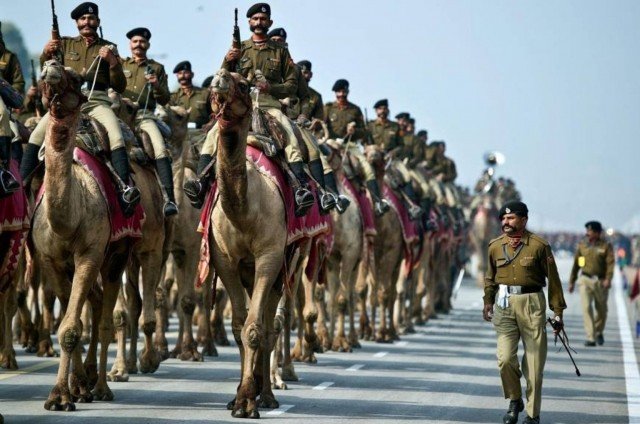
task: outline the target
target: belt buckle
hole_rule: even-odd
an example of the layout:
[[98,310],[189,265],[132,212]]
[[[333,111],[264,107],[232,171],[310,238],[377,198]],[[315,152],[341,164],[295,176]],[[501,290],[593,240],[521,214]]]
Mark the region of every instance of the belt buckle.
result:
[[508,286],[509,288],[509,293],[517,295],[522,294],[522,286]]

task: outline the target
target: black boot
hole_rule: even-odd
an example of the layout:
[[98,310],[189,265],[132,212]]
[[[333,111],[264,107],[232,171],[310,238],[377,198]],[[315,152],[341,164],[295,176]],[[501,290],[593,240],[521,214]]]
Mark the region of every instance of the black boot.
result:
[[323,167],[320,159],[316,159],[308,163],[310,172],[314,179],[318,184],[318,200],[321,214],[327,214],[336,206],[337,200],[336,196],[326,190],[326,184]]
[[124,147],[120,147],[111,152],[111,162],[116,172],[126,187],[121,190],[119,198],[124,215],[129,216],[133,215],[136,206],[140,201],[140,192],[138,188],[133,185],[130,176],[129,162],[126,150]]
[[418,220],[422,216],[423,212],[422,208],[417,205],[418,201],[417,196],[410,181],[404,184],[405,185],[401,188],[406,195],[409,200],[407,203],[408,211],[409,216],[411,220]]
[[0,136],[0,197],[4,197],[12,194],[20,188],[20,185],[14,176],[10,171],[11,145],[11,137],[7,136]]
[[523,411],[524,407],[524,404],[521,398],[516,400],[511,400],[509,406],[507,413],[503,417],[503,424],[517,424],[518,418],[519,413]]
[[22,162],[23,154],[23,149],[21,141],[15,141],[11,143],[11,154],[13,159],[16,160],[19,166]]
[[438,228],[437,223],[431,220],[431,212],[432,200],[429,198],[425,198],[420,201],[421,207],[423,211],[423,228],[427,231],[434,231]]
[[313,195],[308,188],[307,177],[304,172],[303,163],[301,162],[293,162],[289,164],[290,168],[297,180],[298,185],[295,189],[294,195],[296,206],[295,211],[295,215],[299,217],[306,214],[313,204],[314,200]]
[[163,212],[165,217],[169,217],[178,213],[178,208],[175,201],[173,182],[173,176],[170,158],[164,157],[156,160],[156,167],[162,188],[166,195],[168,200],[164,205]]
[[40,148],[41,147],[35,144],[29,143],[26,146],[20,168],[20,173],[23,181],[27,179],[33,172],[38,165],[39,162],[38,155]]
[[[203,206],[206,194],[209,188],[209,184],[210,178],[200,178],[196,177],[195,179],[185,181],[183,185],[183,189],[191,204],[194,208],[199,209]],[[199,159],[197,169],[197,176],[201,175],[203,171],[212,160],[213,159],[212,155],[206,154],[202,154]],[[209,172],[209,174],[215,175],[215,172]]]
[[374,209],[376,216],[380,216],[387,212],[390,208],[389,204],[386,200],[381,197],[380,190],[378,184],[376,180],[370,180],[366,182],[367,188],[371,194],[373,198],[374,202]]
[[325,182],[327,186],[327,188],[333,192],[333,194],[337,196],[337,202],[336,209],[340,214],[344,213],[351,202],[349,198],[339,193],[336,182],[335,177],[333,171],[324,175]]

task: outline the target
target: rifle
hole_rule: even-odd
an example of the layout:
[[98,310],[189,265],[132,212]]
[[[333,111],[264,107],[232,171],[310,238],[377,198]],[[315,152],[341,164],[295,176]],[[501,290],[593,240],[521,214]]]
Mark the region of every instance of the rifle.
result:
[[102,27],[100,24],[98,28],[99,32],[99,36],[102,40],[104,38],[103,36],[103,32]]
[[[235,48],[240,49],[241,47],[241,41],[240,30],[238,24],[238,10],[239,9],[235,8],[234,13],[234,25],[232,41],[232,47]],[[236,63],[236,68],[238,65],[238,63]]]
[[556,332],[554,339],[554,345],[557,341],[559,339],[567,352],[575,368],[577,376],[582,376],[572,356],[571,351],[578,353],[569,346],[568,337],[564,329],[563,323],[558,321],[552,320],[551,318],[547,318],[547,321],[552,327]]
[[375,143],[370,132],[369,133],[368,126],[369,123],[367,109],[366,107],[364,110],[364,123],[365,121],[364,130],[363,128],[365,136],[364,134],[365,139],[364,140],[364,144],[369,145],[375,145]]
[[[42,112],[44,109],[39,91],[37,95],[36,93],[35,102],[35,110],[37,118],[42,116]],[[37,79],[35,70],[34,61],[35,60],[31,59],[31,74],[32,86],[37,88]]]
[[[55,5],[54,0],[51,0],[52,23],[51,36],[52,40],[60,41],[60,35],[58,21],[57,16],[55,12]],[[62,63],[62,57],[59,49],[54,56],[54,60],[55,59]]]

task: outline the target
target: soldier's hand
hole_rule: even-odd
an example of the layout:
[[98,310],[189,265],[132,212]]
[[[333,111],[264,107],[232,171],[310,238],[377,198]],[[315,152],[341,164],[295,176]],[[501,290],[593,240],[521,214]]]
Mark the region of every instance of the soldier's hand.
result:
[[604,279],[602,283],[603,288],[608,289],[611,287],[611,280],[609,279]]
[[484,320],[489,322],[492,320],[493,314],[493,305],[491,304],[486,304],[488,305],[484,305],[483,312],[483,316]]
[[255,85],[258,90],[262,93],[268,93],[270,88],[270,83],[269,85],[268,81],[264,80],[265,81],[257,81]]
[[148,82],[153,86],[156,86],[158,83],[158,79],[155,73],[151,74],[145,74],[145,77]]
[[61,44],[60,40],[53,40],[53,39],[48,41],[44,48],[44,53],[50,57],[60,49]]
[[355,122],[351,122],[347,125],[346,134],[349,135],[354,135],[356,130],[356,124]]
[[564,326],[562,319],[558,316],[557,316],[552,320],[552,324],[553,330],[554,335],[558,335],[560,333]]
[[232,47],[228,52],[225,57],[225,61],[230,62],[237,60],[240,57],[241,51],[239,48]]
[[27,93],[27,97],[32,99],[38,95],[38,89],[36,86],[32,86],[28,89]]
[[112,68],[117,65],[118,61],[117,58],[111,49],[107,46],[102,46],[99,51],[99,55],[101,58],[109,63],[110,68]]

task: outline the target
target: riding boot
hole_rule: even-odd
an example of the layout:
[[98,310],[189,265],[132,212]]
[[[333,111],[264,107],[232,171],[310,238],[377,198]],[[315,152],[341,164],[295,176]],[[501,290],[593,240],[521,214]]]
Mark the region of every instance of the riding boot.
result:
[[374,208],[376,216],[381,216],[389,210],[390,208],[389,204],[387,200],[382,198],[380,192],[379,186],[376,180],[370,180],[366,182],[367,188],[372,196],[374,201]]
[[30,176],[39,164],[38,154],[41,147],[35,144],[29,143],[26,146],[20,167],[20,173],[23,180],[24,181]]
[[[200,178],[199,177],[207,166],[213,159],[212,155],[206,154],[202,154],[199,159],[197,167],[197,175],[195,179],[188,180],[184,182],[183,187],[184,192],[190,201],[191,204],[194,208],[199,209],[203,206],[206,194],[209,188],[209,183],[210,179],[208,176]],[[212,175],[215,179],[215,171],[213,168],[207,175]]]
[[424,212],[421,207],[417,205],[418,201],[417,196],[410,181],[402,186],[402,190],[406,195],[408,199],[407,203],[408,211],[411,220],[417,220],[421,217]]
[[17,191],[20,187],[20,183],[16,179],[10,171],[11,145],[11,137],[7,136],[0,136],[0,197],[2,197],[10,195]]
[[420,200],[420,205],[424,213],[422,217],[423,219],[423,228],[427,231],[435,231],[437,228],[437,223],[431,219],[431,215],[432,199],[428,198],[425,198]]
[[299,217],[304,216],[312,206],[314,201],[313,195],[308,187],[307,175],[305,174],[302,162],[290,162],[289,166],[294,175],[297,180],[294,184],[294,197],[296,205],[295,211],[295,215]]
[[125,186],[121,191],[119,197],[123,212],[127,216],[133,215],[136,206],[140,201],[140,192],[138,188],[134,186],[130,176],[129,162],[126,150],[123,146],[111,151],[111,162],[119,178],[121,179]]
[[337,200],[336,196],[332,193],[326,190],[326,183],[322,163],[320,159],[317,159],[309,162],[309,170],[314,179],[318,184],[318,201],[321,214],[327,214],[336,206]]
[[339,193],[336,182],[335,177],[333,171],[324,175],[325,182],[328,189],[333,192],[333,194],[337,196],[337,202],[336,209],[340,214],[344,213],[351,202],[349,198]]
[[167,201],[164,205],[163,210],[164,216],[167,217],[174,215],[178,213],[178,208],[175,201],[173,182],[173,176],[170,158],[165,157],[156,160],[156,167],[161,184],[162,189],[166,195]]
[[23,149],[21,141],[15,141],[11,143],[11,155],[14,160],[15,159],[19,166],[22,162],[23,154]]

